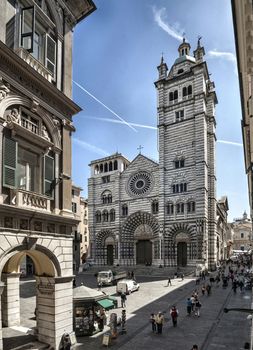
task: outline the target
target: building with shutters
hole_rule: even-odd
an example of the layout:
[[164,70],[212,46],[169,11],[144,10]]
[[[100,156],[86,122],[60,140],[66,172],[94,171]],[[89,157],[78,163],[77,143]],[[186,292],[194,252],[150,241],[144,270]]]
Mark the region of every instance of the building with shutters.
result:
[[1,281],[0,290],[1,294],[0,313],[0,349],[3,349],[2,336],[2,326],[20,325],[19,279],[20,275],[20,263],[26,254],[34,263],[36,281],[36,298],[38,339],[57,350],[63,333],[72,331],[72,281],[73,275],[72,238],[72,227],[78,223],[72,211],[71,150],[71,134],[75,131],[72,121],[72,116],[81,110],[71,99],[72,93],[72,39],[74,26],[96,9],[93,0],[59,1],[39,0],[1,0],[0,5],[0,181],[0,269]]
[[155,83],[158,103],[157,110],[159,161],[154,161],[139,153],[134,160],[130,161],[121,154],[117,153],[105,158],[92,161],[90,165],[91,173],[88,184],[89,229],[91,253],[97,264],[115,264],[132,266],[136,265],[193,266],[197,264],[213,268],[221,254],[221,239],[217,230],[217,213],[215,159],[215,130],[216,126],[215,115],[215,107],[217,100],[214,84],[211,80],[204,57],[205,51],[199,40],[193,55],[190,54],[190,45],[184,39],[178,49],[179,55],[169,70],[163,59],[158,67],[158,79]]

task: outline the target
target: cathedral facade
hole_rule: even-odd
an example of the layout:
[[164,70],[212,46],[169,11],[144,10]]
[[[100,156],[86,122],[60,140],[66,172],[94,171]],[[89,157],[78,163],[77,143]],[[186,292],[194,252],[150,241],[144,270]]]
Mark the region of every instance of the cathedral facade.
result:
[[199,41],[192,57],[190,53],[190,46],[184,39],[178,49],[179,55],[169,71],[163,57],[158,68],[158,79],[155,83],[158,98],[157,117],[159,148],[159,162],[154,161],[139,153],[132,162],[119,153],[90,162],[91,174],[88,183],[89,227],[92,257],[98,265],[113,265],[117,264],[125,266],[137,265],[192,266],[199,264],[210,268],[214,267],[218,256],[217,252],[218,242],[216,215],[217,203],[216,198],[215,149],[216,135],[215,106],[217,102],[214,84],[211,80],[204,57],[205,52]]

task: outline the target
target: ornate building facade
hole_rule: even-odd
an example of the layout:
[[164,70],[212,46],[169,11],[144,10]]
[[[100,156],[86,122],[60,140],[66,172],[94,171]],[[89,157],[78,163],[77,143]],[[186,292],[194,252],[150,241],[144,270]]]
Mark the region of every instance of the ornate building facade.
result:
[[78,0],[73,3],[65,0],[52,1],[46,0],[1,0],[0,5],[0,182],[0,273],[1,277],[0,330],[0,349],[3,349],[2,338],[2,325],[8,327],[20,324],[19,280],[20,274],[20,263],[26,254],[34,263],[36,280],[37,333],[39,340],[48,344],[54,349],[58,349],[63,332],[72,332],[72,280],[73,276],[72,265],[72,227],[78,223],[71,210],[71,134],[74,130],[71,117],[81,110],[71,99],[72,91],[72,36],[74,26],[96,8],[92,0]]
[[149,264],[169,266],[195,266],[199,264],[210,267],[214,267],[219,255],[217,251],[219,237],[217,231],[217,214],[215,160],[215,130],[216,126],[215,115],[215,106],[217,102],[214,83],[210,79],[204,56],[205,52],[199,41],[193,57],[190,53],[190,46],[184,39],[178,49],[179,55],[169,71],[163,57],[158,68],[158,79],[155,83],[158,100],[157,112],[158,116],[159,162],[154,161],[140,154],[131,162],[118,152],[112,156],[90,162],[91,175],[88,184],[89,225],[91,253],[97,264],[116,264],[123,265]]

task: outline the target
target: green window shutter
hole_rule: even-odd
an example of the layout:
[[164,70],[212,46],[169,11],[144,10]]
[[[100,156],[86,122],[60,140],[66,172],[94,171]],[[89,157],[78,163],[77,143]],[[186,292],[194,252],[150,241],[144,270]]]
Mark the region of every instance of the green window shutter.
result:
[[3,162],[3,185],[4,187],[15,188],[16,186],[16,179],[17,159],[17,145],[18,145],[16,141],[10,138],[4,136]]
[[44,155],[44,194],[51,197],[53,196],[53,191],[54,173],[54,158],[51,157],[47,155]]

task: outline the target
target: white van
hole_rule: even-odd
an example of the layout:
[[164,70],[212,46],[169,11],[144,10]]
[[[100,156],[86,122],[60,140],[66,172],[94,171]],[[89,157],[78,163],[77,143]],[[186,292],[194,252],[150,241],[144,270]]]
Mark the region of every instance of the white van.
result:
[[139,290],[140,286],[139,285],[136,281],[132,280],[123,279],[123,280],[118,281],[116,289],[116,292],[119,294],[123,293],[128,294],[132,294],[130,293]]

